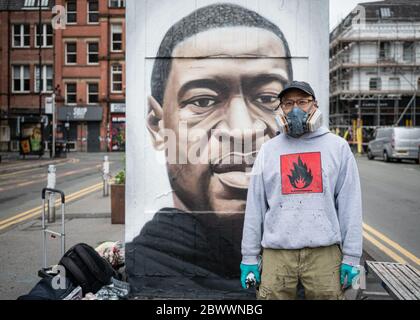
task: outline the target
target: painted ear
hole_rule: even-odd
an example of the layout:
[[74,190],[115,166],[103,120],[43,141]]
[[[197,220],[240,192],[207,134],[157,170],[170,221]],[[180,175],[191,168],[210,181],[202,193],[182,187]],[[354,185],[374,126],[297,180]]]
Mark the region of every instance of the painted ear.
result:
[[164,143],[164,139],[163,134],[164,130],[163,121],[163,109],[159,103],[154,97],[150,96],[148,98],[148,113],[146,121],[147,128],[151,136],[152,141],[153,145],[156,150],[162,150]]

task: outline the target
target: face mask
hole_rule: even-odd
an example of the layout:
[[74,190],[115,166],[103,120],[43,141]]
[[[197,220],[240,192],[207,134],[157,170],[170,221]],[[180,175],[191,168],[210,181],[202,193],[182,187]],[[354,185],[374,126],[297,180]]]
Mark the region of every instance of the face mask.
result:
[[285,133],[293,137],[297,138],[308,132],[313,132],[317,130],[322,124],[322,114],[318,107],[314,107],[310,112],[306,113],[299,108],[295,107],[287,116],[281,110],[281,114],[275,118],[280,133]]
[[286,119],[289,125],[289,130],[288,134],[293,137],[299,137],[303,135],[306,131],[306,122],[308,115],[308,114],[297,107],[294,107],[292,111],[287,114]]

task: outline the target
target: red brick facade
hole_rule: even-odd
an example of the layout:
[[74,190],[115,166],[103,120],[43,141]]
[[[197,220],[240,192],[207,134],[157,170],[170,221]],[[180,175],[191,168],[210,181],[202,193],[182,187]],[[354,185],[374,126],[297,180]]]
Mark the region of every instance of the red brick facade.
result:
[[[39,50],[35,43],[36,33],[35,29],[39,21],[39,11],[35,9],[33,10],[7,11],[0,11],[0,117],[2,126],[10,126],[11,140],[17,140],[16,134],[17,120],[20,116],[40,115],[40,94],[35,92],[35,69],[39,62]],[[13,74],[14,66],[25,66],[25,70],[28,70],[29,78],[29,88],[23,92],[16,92],[13,87]],[[29,32],[24,32],[25,38],[28,34],[29,44],[22,47],[13,45],[14,38],[13,29],[15,25],[28,25]],[[54,64],[54,50],[52,46],[41,48],[42,65],[48,65],[52,67]],[[47,24],[51,22],[51,10],[42,10],[42,24]],[[7,151],[8,147],[8,143],[4,141],[0,143],[0,151]],[[43,107],[45,95],[51,94],[46,92],[41,94],[41,106]]]
[[[119,127],[120,136],[124,141],[125,117],[124,111],[125,101],[125,12],[124,1],[96,0],[63,0],[49,1],[49,7],[42,10],[42,23],[50,25],[58,16],[67,17],[67,24],[63,24],[64,28],[53,28],[52,45],[42,49],[42,65],[48,65],[42,73],[52,78],[48,85],[48,91],[42,93],[41,112],[39,94],[35,92],[35,70],[39,63],[39,52],[35,44],[35,30],[39,20],[39,11],[35,8],[22,8],[26,1],[20,0],[21,8],[14,2],[14,8],[6,10],[5,0],[0,0],[0,94],[1,126],[10,125],[11,140],[18,140],[17,118],[27,115],[44,116],[44,98],[56,93],[57,116],[58,120],[57,139],[70,140],[76,151],[101,151],[122,150],[122,145],[116,146],[114,128]],[[21,48],[14,48],[15,31],[21,31],[24,36],[15,38],[25,45]],[[22,92],[14,92],[14,84],[19,90],[21,83],[27,89],[27,79],[29,73],[29,89]],[[16,24],[29,25],[29,46],[26,46],[28,26],[14,29]],[[111,106],[117,104],[121,113],[111,114]],[[9,143],[0,142],[0,152],[10,147]],[[13,72],[22,76],[22,80],[14,83]],[[77,90],[70,96],[66,95],[68,88]],[[54,5],[58,8],[59,14],[53,14],[52,9]],[[67,50],[71,51],[69,61],[66,60]],[[120,121],[113,126],[112,119]],[[19,70],[13,66],[26,66]],[[88,98],[88,88],[92,90]],[[71,10],[63,12],[63,8]],[[75,54],[71,54],[75,48]]]
[[[55,34],[55,44],[56,52],[55,67],[56,83],[59,87],[57,94],[57,100],[58,106],[64,106],[88,108],[96,105],[102,107],[102,118],[100,128],[100,151],[107,151],[110,147],[110,130],[112,126],[111,122],[110,107],[113,103],[125,104],[125,8],[110,8],[108,0],[99,1],[98,11],[94,6],[93,16],[98,15],[97,22],[88,23],[88,0],[77,0],[77,13],[74,24],[67,24],[66,29],[56,29]],[[93,131],[88,132],[93,123],[82,121],[70,122],[73,139],[77,133],[77,141],[76,146],[78,150],[94,150],[88,146]],[[121,69],[122,85],[118,93],[113,93],[111,89],[111,72],[113,65],[118,65]],[[122,34],[121,43],[121,50],[113,51],[111,37],[114,24],[121,29]],[[88,58],[88,43],[98,44],[98,63],[89,65]],[[88,94],[88,84],[97,84],[99,88],[98,103],[89,103]],[[76,84],[77,103],[68,103],[66,97],[67,83]],[[76,44],[76,63],[69,65],[66,60],[67,44]],[[57,0],[56,5],[68,6],[68,1],[62,0]]]

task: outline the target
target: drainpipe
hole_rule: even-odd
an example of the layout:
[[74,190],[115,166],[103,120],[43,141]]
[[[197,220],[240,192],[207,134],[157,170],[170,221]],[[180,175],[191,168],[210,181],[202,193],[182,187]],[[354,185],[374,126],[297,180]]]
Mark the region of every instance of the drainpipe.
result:
[[111,42],[110,44],[111,39],[110,34],[110,15],[109,10],[108,8],[107,19],[107,63],[107,77],[106,75],[107,83],[107,96],[106,129],[106,147],[108,151],[113,151],[109,148],[110,144],[110,143],[107,138],[111,138],[110,133],[111,126],[110,119],[111,119],[110,114],[110,88],[111,90],[110,83],[111,79],[110,72],[110,48]]
[[39,64],[39,78],[38,76],[39,82],[39,115],[41,119],[42,113],[42,62],[42,49],[41,51],[42,45],[42,35],[43,31],[42,22],[42,1],[38,1],[39,4],[38,9],[38,36],[37,34],[38,40],[38,44]]
[[[11,96],[11,68],[12,70],[11,63],[11,46],[12,48],[11,41],[11,29],[10,8],[10,1],[8,1],[7,4],[7,20],[8,18],[7,31],[8,35],[7,37],[8,41],[7,48],[7,62],[8,60],[7,67],[7,77],[8,81],[7,88],[7,117],[9,125],[10,127],[10,118]],[[9,141],[8,148],[8,152],[12,151],[11,150],[11,141]]]

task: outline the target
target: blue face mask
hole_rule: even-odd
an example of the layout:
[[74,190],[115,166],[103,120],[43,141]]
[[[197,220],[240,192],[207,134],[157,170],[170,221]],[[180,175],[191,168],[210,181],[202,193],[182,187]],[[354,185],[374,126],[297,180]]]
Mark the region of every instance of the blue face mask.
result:
[[286,119],[288,123],[289,129],[288,134],[293,137],[297,138],[301,136],[305,133],[306,133],[307,129],[306,121],[307,121],[308,114],[299,108],[298,107],[294,107],[292,111],[291,111],[287,114]]

